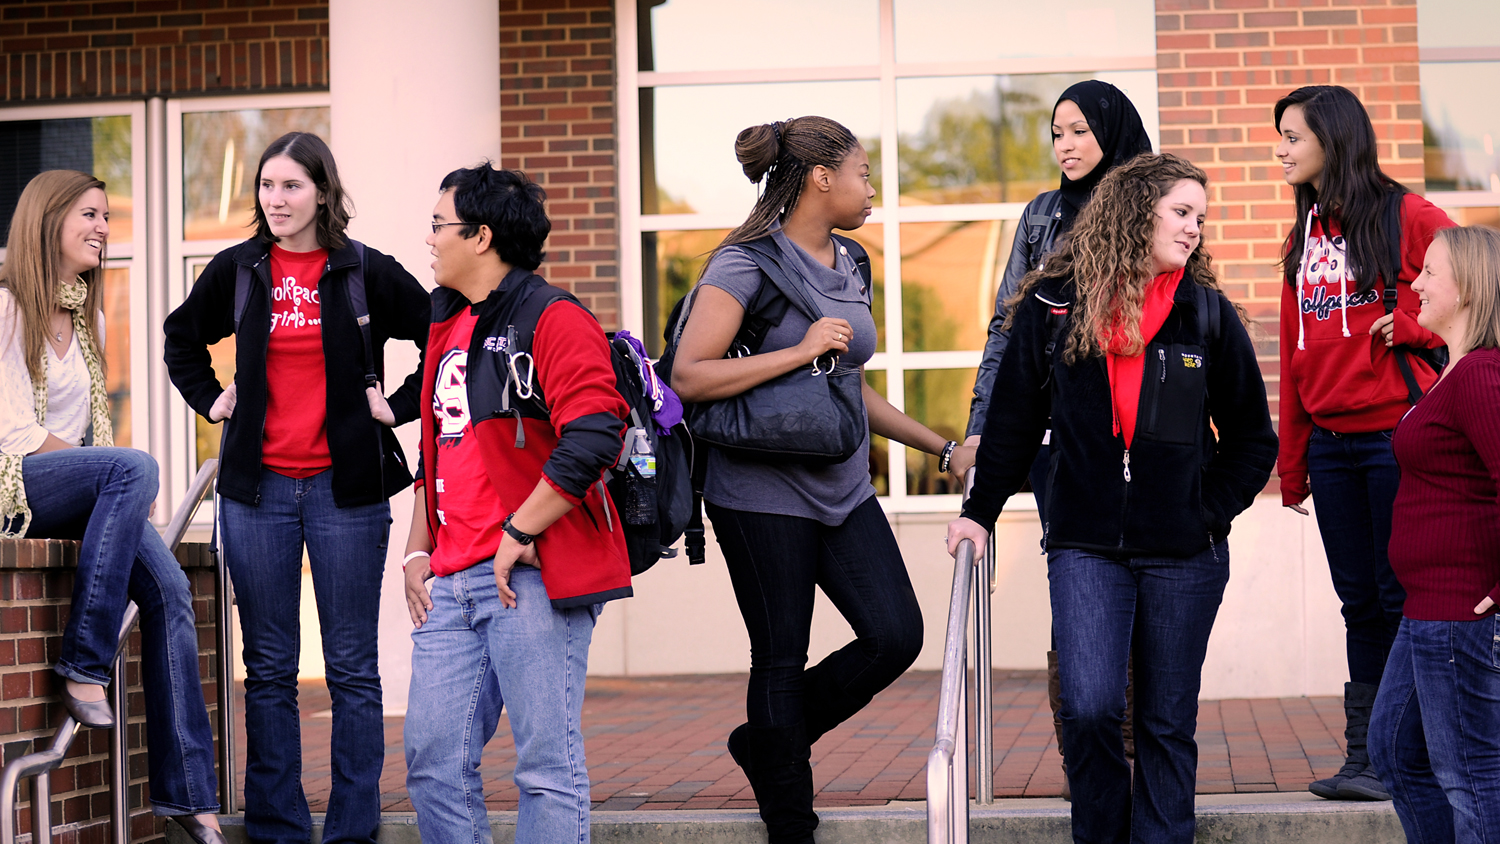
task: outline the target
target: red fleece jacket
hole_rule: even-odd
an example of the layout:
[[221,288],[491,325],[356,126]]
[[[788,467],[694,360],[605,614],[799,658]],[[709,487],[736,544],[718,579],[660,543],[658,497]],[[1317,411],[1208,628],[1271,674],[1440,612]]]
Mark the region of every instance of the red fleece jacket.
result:
[[[1283,284],[1280,319],[1280,407],[1278,472],[1284,505],[1298,504],[1308,496],[1307,446],[1314,425],[1343,434],[1391,430],[1410,407],[1407,389],[1393,350],[1368,330],[1385,312],[1381,297],[1382,283],[1361,296],[1356,278],[1347,272],[1343,241],[1336,223],[1313,216],[1307,237],[1307,252],[1295,286]],[[1395,329],[1395,344],[1421,348],[1442,347],[1442,340],[1415,323],[1420,299],[1409,285],[1420,272],[1435,231],[1455,225],[1443,211],[1415,194],[1407,194],[1402,204],[1402,242]],[[1412,369],[1424,391],[1436,378],[1426,364],[1412,357]]]

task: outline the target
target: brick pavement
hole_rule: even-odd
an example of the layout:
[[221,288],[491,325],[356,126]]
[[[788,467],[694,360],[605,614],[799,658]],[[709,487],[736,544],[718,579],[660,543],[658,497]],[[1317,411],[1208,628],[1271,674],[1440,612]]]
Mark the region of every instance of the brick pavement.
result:
[[[583,721],[596,809],[754,808],[750,788],[725,749],[725,737],[743,718],[744,674],[589,679]],[[1342,762],[1343,711],[1337,697],[1203,701],[1199,722],[1199,793],[1301,792],[1312,779],[1332,775]],[[816,806],[862,806],[925,798],[925,759],[931,747],[939,681],[938,672],[909,672],[853,719],[825,737],[813,750]],[[1044,671],[996,671],[995,680],[996,793],[1003,797],[1051,797],[1059,795],[1062,776],[1047,703]],[[305,783],[314,812],[324,809],[331,781],[327,749],[331,724],[327,690],[320,682],[301,685]],[[490,808],[514,810],[518,794],[510,779],[515,750],[504,722],[486,751],[482,769]],[[411,811],[404,784],[401,717],[385,718],[386,752],[382,788],[386,811]]]

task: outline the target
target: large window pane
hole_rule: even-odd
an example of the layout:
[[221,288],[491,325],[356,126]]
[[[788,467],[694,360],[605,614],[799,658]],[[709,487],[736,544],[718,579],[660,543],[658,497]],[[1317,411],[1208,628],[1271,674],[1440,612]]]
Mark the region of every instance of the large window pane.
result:
[[131,135],[131,117],[122,115],[104,117],[0,122],[0,248],[8,237],[10,222],[21,193],[33,177],[46,170],[69,169],[89,173],[105,182],[110,206],[111,242],[128,246],[133,234]]
[[638,6],[640,17],[639,70],[670,72],[768,68],[873,65],[878,63],[878,3],[874,0],[757,0],[753,3],[724,0],[641,0]]
[[1151,138],[1158,137],[1155,73],[1130,71],[1093,74],[1046,74],[917,78],[896,80],[901,205],[1029,201],[1042,191],[1058,188],[1061,174],[1053,155],[1050,129],[1053,104],[1071,84],[1095,77],[1120,87],[1136,106]]
[[711,213],[744,217],[757,198],[757,186],[747,180],[734,154],[735,138],[749,126],[807,115],[820,115],[840,122],[862,140],[871,157],[872,178],[879,184],[879,99],[877,82],[808,83],[666,87],[640,90],[641,120],[642,213],[648,214],[669,213]]
[[[970,402],[977,369],[908,370],[904,373],[906,414],[949,440],[962,441],[968,420]],[[906,453],[907,492],[912,495],[962,493],[962,484],[950,474],[938,472],[938,457],[907,448]]]
[[1500,90],[1500,62],[1460,62],[1456,63],[1422,63],[1421,68],[1421,89],[1423,106],[1426,188],[1430,191],[1500,191],[1500,155],[1497,151],[1497,138],[1500,134],[1500,98],[1473,95],[1475,91]]
[[983,348],[997,286],[1001,279],[1016,227],[1015,221],[914,223],[901,226],[903,349],[908,352],[931,351],[978,350]]
[[183,114],[183,227],[185,240],[246,238],[251,231],[255,196],[254,179],[260,156],[269,143],[289,131],[304,131],[316,134],[326,141],[330,139],[329,108],[320,107],[191,113]]
[[130,363],[131,339],[129,330],[130,272],[128,265],[105,268],[103,282],[103,297],[106,385],[115,445],[128,448],[132,443]]
[[[696,282],[710,253],[722,240],[729,230],[706,230],[645,232],[642,236],[645,341],[649,355],[658,356],[663,348],[663,337],[671,310]],[[874,291],[872,308],[877,331],[877,351],[884,351],[884,259],[882,226],[866,225],[853,232],[840,232],[861,243],[870,255]]]
[[927,63],[1043,57],[1153,56],[1156,50],[1155,9],[1152,0],[1076,0],[1063,6],[1036,2],[997,2],[993,0],[894,0],[896,61],[904,63]]

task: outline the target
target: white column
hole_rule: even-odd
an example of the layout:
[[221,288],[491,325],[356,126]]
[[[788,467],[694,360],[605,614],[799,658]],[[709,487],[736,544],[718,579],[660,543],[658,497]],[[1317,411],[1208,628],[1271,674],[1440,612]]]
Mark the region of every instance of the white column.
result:
[[[500,155],[499,12],[495,0],[429,0],[417,6],[406,0],[330,0],[331,145],[357,214],[350,228],[351,236],[393,256],[426,286],[431,287],[430,256],[424,241],[439,183],[448,171]],[[410,674],[410,623],[405,606],[401,565],[411,514],[412,493],[404,491],[391,501],[393,522],[382,593],[380,663],[387,712],[405,710]],[[388,344],[384,362],[391,381],[417,367],[417,352],[409,343]],[[398,431],[409,459],[415,461],[417,428],[414,422]]]

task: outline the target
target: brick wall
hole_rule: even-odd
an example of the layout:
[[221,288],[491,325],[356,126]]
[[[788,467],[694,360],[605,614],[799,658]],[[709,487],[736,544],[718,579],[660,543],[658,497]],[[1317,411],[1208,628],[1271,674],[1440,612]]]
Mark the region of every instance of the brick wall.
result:
[[[0,745],[4,763],[46,748],[67,713],[57,695],[62,681],[51,669],[60,652],[62,630],[67,621],[78,543],[53,540],[0,540]],[[60,844],[103,844],[110,839],[110,731],[83,728],[61,766],[51,772],[53,839]],[[127,722],[130,778],[127,803],[131,808],[131,841],[138,842],[162,838],[165,823],[152,815],[147,799],[144,702],[140,664],[140,633],[133,633],[127,652]],[[203,693],[213,724],[216,714],[214,565],[205,544],[184,544],[176,552],[188,572],[198,622]],[[26,782],[19,791],[18,832],[29,833],[32,823],[30,782]]]
[[5,80],[0,103],[103,97],[132,97],[193,93],[325,89],[328,85],[328,0],[113,0],[109,2],[48,2],[44,0],[0,0],[0,72]]
[[1294,220],[1293,196],[1273,155],[1278,138],[1273,121],[1273,104],[1292,89],[1309,84],[1338,84],[1350,89],[1365,103],[1376,129],[1380,162],[1387,173],[1417,191],[1424,185],[1416,0],[1156,0],[1162,150],[1184,156],[1206,169],[1211,181],[1209,218],[1204,235],[1229,294],[1248,308],[1263,328],[1257,340],[1275,413],[1278,375],[1278,306],[1282,279],[1275,265]]
[[590,307],[607,329],[619,328],[620,316],[615,130],[614,17],[612,0],[500,0],[500,30],[502,130],[502,167],[522,169],[547,190],[552,229],[542,275],[571,291]]

